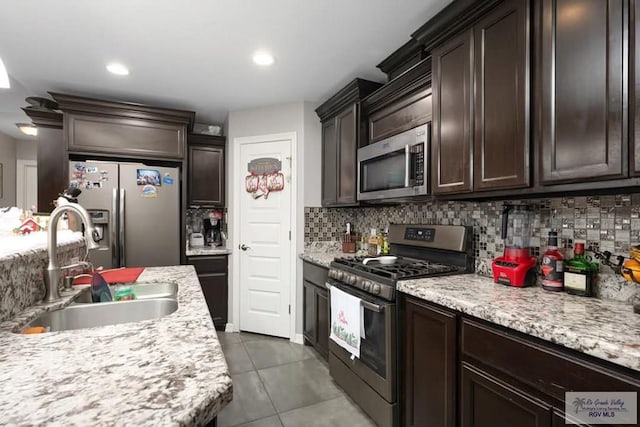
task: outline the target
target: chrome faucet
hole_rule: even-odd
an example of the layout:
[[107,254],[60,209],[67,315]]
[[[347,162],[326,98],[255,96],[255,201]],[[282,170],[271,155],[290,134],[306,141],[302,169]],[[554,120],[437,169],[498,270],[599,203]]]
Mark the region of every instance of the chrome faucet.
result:
[[48,233],[48,252],[49,262],[45,274],[45,293],[44,302],[50,303],[60,300],[59,289],[58,284],[61,270],[57,258],[57,226],[60,219],[65,212],[73,212],[79,215],[85,227],[85,232],[84,236],[86,243],[88,249],[95,249],[99,247],[98,243],[94,241],[94,235],[98,235],[95,229],[89,213],[80,205],[76,203],[66,203],[55,208],[52,212],[50,217]]

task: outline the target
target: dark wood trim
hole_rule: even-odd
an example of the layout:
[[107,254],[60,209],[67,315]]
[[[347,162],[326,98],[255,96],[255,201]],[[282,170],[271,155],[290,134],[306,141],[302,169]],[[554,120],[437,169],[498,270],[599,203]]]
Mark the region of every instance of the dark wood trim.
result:
[[343,110],[350,104],[357,102],[377,89],[382,85],[382,83],[356,78],[326,101],[315,110],[321,121],[325,121],[330,118],[335,116]]
[[23,107],[22,109],[36,127],[43,127],[59,129],[63,129],[63,115],[61,112],[57,111],[38,109],[31,107]]
[[195,112],[175,109],[158,107],[128,102],[121,102],[97,99],[81,96],[49,92],[49,93],[59,105],[60,110],[64,112],[89,113],[97,114],[103,116],[112,116],[146,120],[166,122],[186,125],[188,130],[192,129],[195,118]]
[[411,39],[377,65],[377,68],[386,74],[389,80],[394,79],[426,57],[426,54],[419,43],[415,40]]
[[424,59],[414,66],[393,80],[378,89],[362,100],[361,104],[363,115],[367,116],[380,110],[408,95],[425,87],[431,85],[432,75],[432,71],[431,56]]
[[453,2],[417,30],[412,33],[411,37],[421,44],[428,53],[435,47],[466,29],[475,23],[478,19],[492,8],[503,0],[458,0]]
[[627,92],[629,95],[629,144],[630,149],[629,168],[631,176],[640,176],[640,67],[640,0],[632,0],[629,12],[629,32],[628,37],[629,43],[627,48],[630,68],[629,70]]

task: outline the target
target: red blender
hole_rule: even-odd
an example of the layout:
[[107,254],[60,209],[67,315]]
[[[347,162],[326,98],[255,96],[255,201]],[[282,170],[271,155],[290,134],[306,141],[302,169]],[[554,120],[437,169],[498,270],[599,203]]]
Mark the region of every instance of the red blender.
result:
[[517,287],[531,286],[535,283],[537,258],[532,256],[530,252],[530,240],[532,232],[533,216],[532,207],[525,205],[505,205],[502,215],[502,225],[501,236],[504,241],[505,247],[503,256],[495,258],[492,263],[492,267],[494,282]]

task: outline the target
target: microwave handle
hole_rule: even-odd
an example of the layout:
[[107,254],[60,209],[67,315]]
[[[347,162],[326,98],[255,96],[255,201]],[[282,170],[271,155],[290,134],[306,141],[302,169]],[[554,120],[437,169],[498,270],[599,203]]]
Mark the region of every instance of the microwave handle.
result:
[[410,185],[411,163],[410,165],[411,158],[410,149],[410,145],[406,145],[405,148],[405,188],[408,188]]

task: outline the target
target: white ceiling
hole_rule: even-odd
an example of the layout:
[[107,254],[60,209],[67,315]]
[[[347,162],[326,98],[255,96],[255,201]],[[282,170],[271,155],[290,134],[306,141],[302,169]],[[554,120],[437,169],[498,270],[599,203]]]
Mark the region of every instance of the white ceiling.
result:
[[[96,97],[193,110],[197,113],[196,122],[222,123],[229,111],[293,101],[321,102],[357,76],[383,82],[384,76],[375,66],[409,39],[410,34],[452,0],[118,0],[98,1],[76,0],[3,0],[0,16],[0,53],[11,79],[11,89],[0,89],[0,132],[24,139],[14,124],[28,119],[21,109],[27,96],[47,96],[47,91],[66,92]],[[271,50],[277,61],[271,68],[259,68],[251,62],[252,53],[259,48]],[[104,69],[108,61],[120,61],[129,66],[131,74],[125,78],[111,75]]]

